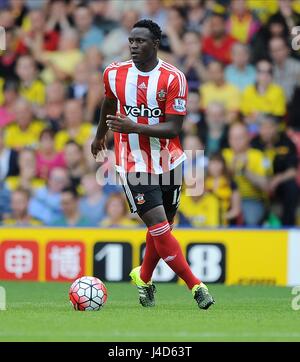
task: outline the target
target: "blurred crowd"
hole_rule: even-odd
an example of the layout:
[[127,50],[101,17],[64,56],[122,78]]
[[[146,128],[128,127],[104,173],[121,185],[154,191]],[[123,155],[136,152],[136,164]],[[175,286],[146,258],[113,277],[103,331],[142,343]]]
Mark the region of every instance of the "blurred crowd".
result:
[[[130,215],[120,186],[101,186],[96,180],[95,174],[98,167],[90,152],[90,145],[96,129],[104,93],[101,73],[110,62],[130,59],[127,36],[135,22],[142,18],[150,18],[161,26],[163,35],[158,56],[181,69],[185,73],[189,86],[188,109],[181,138],[184,149],[190,150],[183,169],[187,178],[192,168],[205,167],[203,182],[205,192],[200,195],[190,196],[183,192],[176,222],[179,226],[206,227],[228,226],[273,227],[300,225],[299,202],[300,170],[299,166],[300,142],[300,38],[297,44],[297,28],[300,24],[300,0],[284,0],[42,0],[0,0],[0,24],[6,31],[6,50],[1,51],[0,62],[0,213],[2,225],[30,225],[130,227],[139,225],[138,219]],[[108,134],[108,147],[113,149],[112,134]]]

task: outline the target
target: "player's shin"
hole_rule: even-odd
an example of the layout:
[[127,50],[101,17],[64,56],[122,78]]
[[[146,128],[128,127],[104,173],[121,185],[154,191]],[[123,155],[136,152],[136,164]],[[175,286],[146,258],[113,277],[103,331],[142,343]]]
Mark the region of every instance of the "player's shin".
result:
[[155,247],[153,238],[152,237],[149,232],[150,231],[147,231],[146,238],[146,248],[145,253],[141,267],[140,276],[141,279],[146,283],[147,283],[152,280],[151,279],[154,270],[156,266],[160,259],[160,257]]
[[155,247],[157,252],[160,256],[170,267],[176,274],[186,282],[187,286],[191,289],[196,285],[200,284],[201,282],[192,272],[183,254],[179,243],[175,237],[171,233],[171,229],[169,223],[166,221],[150,227],[149,228],[149,232],[153,239]]

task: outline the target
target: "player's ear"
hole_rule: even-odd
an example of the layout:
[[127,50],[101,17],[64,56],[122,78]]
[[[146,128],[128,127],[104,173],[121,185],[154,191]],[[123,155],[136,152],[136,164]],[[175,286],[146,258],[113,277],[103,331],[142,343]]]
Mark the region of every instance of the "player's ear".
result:
[[160,41],[157,39],[153,41],[155,45],[155,48],[158,49],[159,47]]

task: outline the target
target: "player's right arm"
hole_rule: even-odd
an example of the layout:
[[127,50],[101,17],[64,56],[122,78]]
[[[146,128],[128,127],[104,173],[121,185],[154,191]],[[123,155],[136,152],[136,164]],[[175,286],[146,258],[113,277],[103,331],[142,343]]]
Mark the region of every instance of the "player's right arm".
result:
[[100,151],[106,150],[106,134],[108,130],[107,122],[107,115],[112,114],[116,114],[117,108],[117,99],[112,91],[109,83],[108,74],[109,71],[107,67],[104,72],[103,77],[105,92],[105,97],[103,101],[100,114],[100,118],[95,138],[91,145],[91,151],[95,159]]
[[100,117],[97,130],[96,135],[91,145],[91,151],[94,157],[96,158],[97,154],[102,150],[106,150],[106,134],[108,130],[108,125],[107,127],[106,121],[107,115],[116,113],[117,106],[117,102],[116,99],[105,97],[101,108]]

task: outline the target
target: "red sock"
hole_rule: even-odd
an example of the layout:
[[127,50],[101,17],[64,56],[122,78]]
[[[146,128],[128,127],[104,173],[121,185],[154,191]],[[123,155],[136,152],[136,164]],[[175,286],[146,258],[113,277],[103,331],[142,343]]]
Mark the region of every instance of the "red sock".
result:
[[200,284],[202,282],[197,278],[195,277],[190,268],[183,254],[179,243],[175,237],[171,233],[170,227],[169,223],[166,221],[153,226],[148,228],[149,232],[153,239],[155,247],[157,252],[160,256],[179,277],[183,279],[186,283],[189,289],[192,289],[196,284]]
[[154,270],[157,264],[160,259],[160,257],[156,250],[153,239],[149,232],[150,231],[147,231],[146,238],[146,249],[144,257],[141,268],[140,275],[141,279],[146,283],[148,283],[151,279]]

